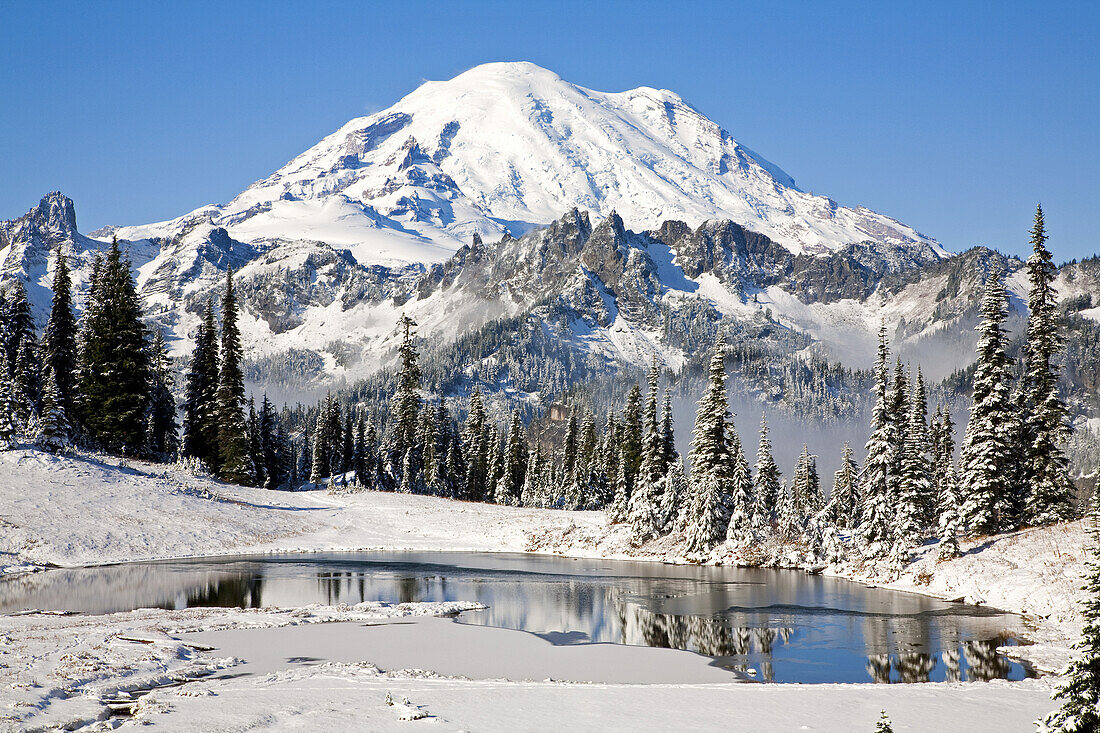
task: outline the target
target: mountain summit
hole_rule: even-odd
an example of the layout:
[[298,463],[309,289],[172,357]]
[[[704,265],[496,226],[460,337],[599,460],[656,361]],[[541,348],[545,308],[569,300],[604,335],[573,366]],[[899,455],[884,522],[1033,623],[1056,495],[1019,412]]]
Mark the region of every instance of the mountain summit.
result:
[[767,236],[795,253],[827,254],[853,243],[867,242],[943,253],[936,242],[911,228],[867,209],[842,207],[830,199],[801,191],[788,174],[747,148],[673,92],[643,87],[620,93],[597,92],[570,83],[533,63],[486,63],[444,82],[427,82],[387,110],[352,120],[266,178],[256,182],[226,205],[204,207],[172,221],[116,230],[121,238],[173,237],[201,223],[223,228],[241,242],[313,240],[349,250],[361,264],[442,261],[474,235],[494,241],[506,234],[517,236],[577,206],[601,220],[614,212],[639,227],[656,227],[665,220],[679,219],[694,227],[708,219],[730,219]]

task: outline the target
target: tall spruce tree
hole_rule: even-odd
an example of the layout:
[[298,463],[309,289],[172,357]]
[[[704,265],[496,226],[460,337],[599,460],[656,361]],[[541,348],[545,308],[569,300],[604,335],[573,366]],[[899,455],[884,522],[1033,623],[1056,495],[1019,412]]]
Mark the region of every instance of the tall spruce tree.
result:
[[1049,733],[1091,733],[1100,730],[1100,505],[1094,496],[1088,524],[1088,530],[1091,540],[1087,562],[1087,571],[1081,608],[1085,623],[1080,641],[1077,646],[1078,657],[1071,663],[1064,683],[1054,695],[1054,699],[1061,700],[1061,707],[1046,718],[1044,722]]
[[858,526],[860,515],[860,499],[858,477],[859,470],[849,443],[845,442],[842,452],[840,468],[834,473],[834,481],[830,497],[834,513],[830,520],[835,526],[849,528]]
[[622,442],[624,463],[624,471],[627,481],[627,488],[628,494],[632,492],[641,466],[643,447],[642,404],[641,389],[635,384],[628,394],[623,413],[622,428]]
[[45,371],[42,405],[38,426],[38,433],[36,437],[36,442],[47,450],[56,451],[66,446],[69,442],[71,434],[71,429],[57,383],[52,365],[47,365]]
[[219,379],[218,328],[212,300],[208,300],[204,306],[198,327],[195,333],[195,344],[186,378],[185,397],[183,409],[183,439],[182,452],[186,455],[201,460],[212,473],[218,470],[217,390]]
[[486,416],[480,390],[476,388],[470,398],[469,407],[465,426],[463,452],[466,458],[466,483],[465,490],[466,498],[472,501],[483,501],[486,495],[487,470],[486,459]]
[[179,431],[176,415],[176,404],[173,395],[174,380],[172,374],[171,364],[162,332],[158,328],[155,332],[150,351],[150,369],[148,431],[148,451],[151,455],[167,459],[175,456],[179,449]]
[[889,359],[885,323],[880,326],[878,351],[874,368],[875,378],[874,394],[875,400],[872,414],[871,433],[866,446],[867,454],[860,474],[861,516],[855,535],[865,557],[874,558],[884,557],[889,554],[893,540],[893,522],[892,497],[896,483],[894,472],[898,434],[890,413],[888,382],[889,378],[888,363]]
[[766,414],[762,413],[754,480],[754,490],[756,522],[759,526],[767,526],[776,520],[780,498],[780,479],[781,473],[773,456],[771,444],[768,433]]
[[751,470],[744,452],[740,438],[735,430],[731,430],[730,437],[731,455],[733,466],[731,481],[730,512],[730,520],[727,528],[726,539],[737,545],[745,545],[757,539],[761,527],[758,523]]
[[221,304],[222,313],[219,376],[217,392],[216,413],[218,429],[219,464],[217,468],[217,475],[224,480],[242,484],[255,483],[256,472],[252,460],[251,448],[245,416],[245,392],[242,362],[243,357],[238,324],[238,307],[230,267],[227,271],[225,288]]
[[685,530],[686,550],[689,554],[704,554],[724,539],[728,530],[732,507],[734,461],[731,449],[730,434],[733,430],[726,391],[725,352],[724,338],[720,335],[709,365],[707,387],[699,401],[691,446],[690,502]]
[[[417,430],[421,406],[420,383],[422,373],[418,362],[419,356],[415,342],[415,322],[403,313],[397,325],[402,334],[402,341],[398,349],[399,367],[397,388],[392,399],[392,425],[391,450],[400,468],[398,472],[399,484],[412,486],[419,468],[415,454],[417,450]],[[403,470],[407,467],[415,474],[406,478]],[[492,486],[486,486],[487,492]]]
[[3,331],[8,368],[13,385],[17,412],[22,420],[29,425],[37,415],[41,405],[41,362],[34,321],[25,289],[21,281],[16,280],[9,288],[4,303],[2,318],[6,326]]
[[1007,300],[999,265],[994,264],[987,277],[981,308],[982,321],[978,327],[979,334],[971,408],[962,450],[960,477],[961,490],[965,500],[961,510],[965,524],[972,533],[990,534],[1009,527],[1009,519],[1005,515],[1005,507],[1012,499],[1011,471],[1007,461],[1012,452],[1010,383],[1011,376],[1005,351],[1005,333],[1002,325],[1007,315]]
[[7,367],[7,359],[5,350],[0,347],[0,449],[4,449],[14,446],[18,441],[23,429],[16,410],[13,382]]
[[503,466],[500,478],[496,486],[495,499],[497,504],[518,505],[526,476],[527,464],[527,449],[525,431],[518,409],[512,412],[503,459]]
[[88,438],[106,450],[131,455],[140,454],[145,446],[146,418],[149,401],[149,356],[145,328],[141,321],[141,308],[128,258],[123,256],[116,239],[112,243],[107,255],[94,270],[87,303],[81,319],[77,392],[79,396],[80,422]]
[[1068,472],[1068,462],[1061,446],[1068,436],[1067,409],[1058,392],[1058,369],[1054,361],[1063,344],[1057,316],[1057,297],[1052,285],[1057,273],[1050,251],[1046,247],[1047,238],[1042,209],[1038,206],[1031,234],[1033,252],[1026,265],[1030,289],[1028,302],[1029,314],[1026,336],[1022,393],[1027,419],[1021,421],[1023,429],[1023,474],[1025,493],[1024,519],[1028,524],[1041,525],[1072,518],[1074,511],[1073,504],[1074,488]]
[[43,336],[44,366],[53,370],[57,393],[57,402],[69,418],[74,417],[73,391],[77,354],[77,326],[72,306],[71,277],[65,256],[60,247],[57,251],[52,290],[51,310]]
[[926,396],[919,368],[915,381],[908,393],[905,437],[903,445],[897,484],[897,496],[895,502],[895,518],[894,535],[897,541],[912,547],[920,544],[927,526],[927,518],[931,512],[928,507],[932,500],[931,465],[927,456]]

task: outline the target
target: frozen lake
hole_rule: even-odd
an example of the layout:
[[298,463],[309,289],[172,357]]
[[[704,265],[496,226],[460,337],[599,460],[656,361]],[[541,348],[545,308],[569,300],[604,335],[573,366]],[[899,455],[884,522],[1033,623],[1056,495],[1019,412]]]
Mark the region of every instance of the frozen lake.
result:
[[0,580],[0,613],[37,609],[95,614],[146,608],[294,606],[364,602],[477,601],[489,608],[461,614],[456,623],[525,631],[555,646],[610,644],[687,650],[709,657],[713,666],[763,681],[816,683],[1020,679],[1028,675],[1022,666],[996,653],[997,646],[1012,645],[1023,630],[1020,618],[990,609],[943,601],[790,570],[743,569],[527,555],[430,552],[366,552],[180,560],[49,571]]

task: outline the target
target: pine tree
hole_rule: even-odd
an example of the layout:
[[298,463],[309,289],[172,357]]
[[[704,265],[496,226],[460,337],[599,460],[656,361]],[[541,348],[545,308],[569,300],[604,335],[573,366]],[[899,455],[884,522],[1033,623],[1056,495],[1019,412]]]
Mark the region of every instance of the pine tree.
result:
[[860,517],[860,499],[858,481],[858,467],[853,457],[853,453],[849,443],[845,442],[842,452],[841,467],[834,474],[834,481],[830,497],[835,511],[831,519],[837,527],[854,527],[858,525]]
[[623,458],[625,462],[624,471],[627,481],[628,494],[633,491],[637,475],[640,469],[642,458],[643,440],[641,392],[639,385],[635,385],[628,394],[626,404],[624,408],[622,424],[622,434]]
[[213,302],[208,300],[205,305],[195,337],[195,343],[186,380],[183,429],[184,433],[182,452],[188,456],[200,459],[212,473],[218,470],[218,433],[216,409],[219,374],[218,334]]
[[965,501],[961,510],[964,522],[971,532],[990,535],[1007,526],[1007,521],[1003,516],[1005,504],[1011,500],[1012,488],[1006,458],[1012,451],[1010,428],[1010,376],[1005,350],[1005,334],[1002,325],[1006,317],[1007,300],[999,266],[994,265],[987,278],[981,307],[982,321],[978,328],[979,336],[970,419],[967,425],[962,451],[960,485]]
[[895,516],[894,535],[897,541],[911,547],[920,545],[926,524],[926,518],[929,514],[928,505],[932,500],[931,467],[925,452],[927,448],[926,401],[922,376],[918,370],[916,381],[910,391],[905,433],[897,485],[897,496],[895,502]]
[[875,364],[875,402],[872,415],[871,434],[866,445],[867,455],[860,474],[861,520],[856,532],[856,537],[866,557],[885,557],[889,552],[893,540],[891,500],[896,482],[894,472],[896,447],[898,443],[896,427],[890,415],[888,388],[889,373],[888,368],[889,352],[886,339],[886,329],[884,324],[880,326],[878,353]]
[[578,434],[579,430],[577,420],[575,408],[571,408],[566,430],[562,446],[562,470],[567,477],[573,477],[578,455]]
[[141,308],[128,259],[123,256],[115,239],[107,255],[95,270],[81,322],[77,392],[79,396],[80,423],[89,438],[106,450],[132,455],[141,453],[146,442],[149,372],[149,359],[145,329],[141,321]]
[[172,376],[170,360],[162,332],[158,329],[154,332],[154,337],[150,350],[150,382],[149,386],[148,451],[151,455],[167,458],[173,457],[179,451],[179,438],[175,400],[173,396],[174,381]]
[[1051,254],[1045,245],[1046,238],[1042,208],[1038,206],[1031,234],[1032,253],[1027,262],[1027,271],[1030,287],[1022,392],[1027,419],[1022,421],[1024,432],[1023,436],[1025,501],[1024,518],[1028,524],[1041,525],[1072,518],[1074,489],[1068,470],[1067,460],[1061,446],[1068,437],[1066,406],[1058,394],[1058,372],[1054,361],[1063,344],[1057,317],[1057,297],[1052,285],[1057,273]]
[[220,365],[217,393],[216,412],[218,430],[219,458],[216,476],[224,480],[245,485],[255,483],[255,468],[252,461],[251,450],[244,410],[245,393],[240,335],[237,323],[238,313],[231,268],[227,272],[225,288],[221,304],[222,315],[221,332]]
[[327,417],[323,409],[318,416],[312,440],[312,455],[309,482],[316,485],[330,474],[330,459],[326,450],[326,442],[325,437]]
[[[64,448],[69,442],[71,430],[52,365],[47,365],[44,382],[42,406],[36,441],[39,445],[48,450],[55,451]],[[4,436],[0,430],[0,441],[4,441]],[[4,416],[0,415],[1,422]]]
[[287,480],[285,464],[281,454],[286,450],[281,429],[281,422],[275,412],[265,392],[262,398],[259,412],[257,430],[259,441],[259,450],[260,462],[262,466],[263,488],[270,490],[276,489]]
[[648,379],[648,392],[644,407],[642,420],[644,433],[640,469],[629,502],[628,515],[634,541],[639,542],[657,535],[660,529],[660,493],[666,471],[665,464],[666,454],[662,429],[658,414],[659,380],[660,370],[654,357]]
[[729,528],[734,464],[729,433],[733,431],[726,393],[725,350],[724,338],[720,335],[709,365],[707,387],[699,401],[691,448],[691,496],[688,521],[685,531],[688,554],[703,554],[724,539]]
[[776,520],[778,513],[778,506],[780,498],[780,471],[772,455],[771,443],[769,439],[766,414],[762,414],[761,418],[759,444],[755,466],[754,485],[756,524],[763,527],[769,525]]
[[682,528],[686,510],[686,499],[689,495],[688,484],[682,461],[677,457],[667,470],[661,494],[660,521],[662,531],[668,531]]
[[72,305],[71,278],[66,259],[59,246],[57,253],[53,282],[53,294],[50,314],[43,337],[44,352],[43,357],[44,366],[53,371],[57,392],[57,402],[68,417],[74,416],[73,389],[77,355],[77,327]]
[[[413,329],[417,324],[404,313],[399,322],[399,328],[403,335],[402,342],[398,350],[400,363],[398,375],[398,384],[392,400],[392,414],[393,432],[391,440],[393,453],[401,460],[402,472],[406,466],[415,472],[419,468],[410,450],[417,446],[417,431],[421,401],[419,392],[422,373],[418,363],[419,356],[414,339],[415,335]],[[403,474],[400,478],[402,484],[407,482]]]
[[616,471],[614,497],[607,511],[608,521],[613,524],[626,522],[629,518],[629,508],[630,494],[627,473],[627,457],[625,453],[625,447],[620,447],[620,451]]
[[941,560],[947,560],[961,555],[958,541],[958,537],[961,525],[960,508],[960,500],[958,488],[958,478],[952,461],[947,463],[939,488],[941,498],[939,526],[939,543],[936,557]]
[[674,463],[679,461],[679,454],[676,448],[671,394],[666,390],[663,402],[661,422],[661,443],[663,454],[662,470],[666,475],[669,469]]
[[756,539],[760,527],[757,523],[756,504],[753,492],[753,484],[751,471],[743,450],[740,438],[735,431],[731,431],[730,440],[733,465],[730,502],[731,510],[726,539],[737,545],[744,545]]
[[0,449],[5,449],[11,447],[17,443],[22,429],[15,406],[15,400],[13,384],[7,366],[6,351],[0,347]]
[[1082,613],[1085,622],[1081,639],[1076,648],[1079,656],[1070,665],[1065,682],[1054,695],[1054,699],[1062,701],[1060,709],[1047,716],[1045,723],[1051,733],[1082,733],[1100,731],[1100,505],[1094,497],[1089,519],[1088,528],[1091,540],[1082,603]]
[[885,710],[881,710],[881,718],[877,721],[874,733],[893,733],[893,730],[890,719]]
[[486,458],[485,432],[486,428],[484,407],[479,389],[475,389],[470,398],[470,403],[465,427],[463,451],[466,457],[466,498],[472,501],[483,501],[486,495],[486,475],[487,471]]
[[24,422],[30,423],[39,412],[41,397],[41,365],[34,321],[23,283],[17,280],[10,286],[5,299],[5,311],[2,319],[6,325],[3,334],[9,374],[12,380],[17,413]]

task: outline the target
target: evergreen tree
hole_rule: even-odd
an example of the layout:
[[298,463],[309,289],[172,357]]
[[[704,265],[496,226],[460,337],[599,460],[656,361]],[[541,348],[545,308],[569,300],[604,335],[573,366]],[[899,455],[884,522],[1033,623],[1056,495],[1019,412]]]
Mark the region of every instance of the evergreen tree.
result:
[[952,461],[947,463],[939,488],[941,498],[939,526],[939,543],[936,557],[941,560],[947,560],[956,557],[961,554],[958,542],[958,537],[961,525],[958,478]]
[[854,527],[858,525],[860,517],[860,499],[858,481],[858,467],[853,457],[853,453],[849,444],[845,442],[842,453],[841,466],[834,474],[834,481],[830,497],[835,512],[830,519],[836,527]]
[[624,470],[627,481],[627,488],[628,494],[633,491],[636,478],[641,466],[643,445],[642,410],[642,404],[641,391],[639,385],[635,385],[628,394],[623,416],[621,438],[623,448]]
[[727,530],[726,539],[737,545],[744,545],[756,539],[759,528],[755,498],[753,494],[753,483],[751,471],[743,450],[740,438],[735,431],[731,431],[730,440],[733,465],[730,502],[730,518]]
[[262,398],[258,419],[257,431],[259,442],[259,461],[262,466],[263,488],[270,490],[276,489],[284,483],[287,478],[284,462],[281,455],[285,450],[280,422],[265,392]]
[[576,414],[576,408],[571,407],[570,414],[562,446],[562,469],[566,477],[572,477],[577,463],[578,451],[578,433],[579,431]]
[[45,368],[53,371],[57,392],[57,403],[68,417],[74,416],[73,387],[76,368],[77,350],[76,342],[77,328],[72,305],[71,278],[66,259],[59,246],[57,253],[53,282],[53,294],[50,314],[43,337],[43,360]]
[[635,543],[657,535],[660,529],[660,493],[666,471],[665,463],[666,455],[663,432],[658,413],[659,383],[659,367],[654,357],[648,379],[648,392],[644,407],[642,420],[644,433],[640,469],[629,502],[628,515]]
[[19,420],[15,405],[14,387],[7,366],[6,351],[0,347],[0,449],[9,448],[16,444],[22,430],[22,426]]
[[607,512],[609,523],[622,523],[629,520],[629,505],[630,497],[629,484],[627,476],[627,459],[625,447],[621,446],[617,464],[614,496]]
[[1047,716],[1045,723],[1051,733],[1082,733],[1100,730],[1100,504],[1094,498],[1089,520],[1088,529],[1091,540],[1082,603],[1082,614],[1085,621],[1082,638],[1076,648],[1079,655],[1070,665],[1065,682],[1055,694],[1054,699],[1062,701],[1060,709]]
[[219,374],[218,334],[213,302],[209,299],[205,305],[195,337],[195,344],[186,380],[183,429],[184,433],[182,451],[185,455],[202,460],[210,471],[216,472],[218,467],[218,430],[216,409]]
[[1008,526],[1007,518],[1003,516],[1006,504],[1011,501],[1012,487],[1006,458],[1012,451],[1010,426],[1011,422],[1010,375],[1005,350],[1005,334],[1002,325],[1006,317],[1007,300],[1000,270],[995,264],[986,281],[981,309],[982,321],[978,328],[979,335],[970,418],[966,430],[962,451],[960,478],[961,490],[965,500],[961,510],[965,524],[972,533],[991,534]]
[[666,390],[663,402],[661,422],[661,440],[663,455],[662,469],[666,475],[670,467],[680,459],[675,443],[674,423],[671,394]]
[[41,365],[34,321],[23,283],[17,280],[9,288],[4,303],[3,320],[6,326],[3,331],[4,344],[9,372],[13,385],[16,410],[21,420],[29,424],[39,412],[41,396]]
[[1045,245],[1047,239],[1041,206],[1038,206],[1031,234],[1032,253],[1027,262],[1027,271],[1030,287],[1022,392],[1027,419],[1022,420],[1023,438],[1025,499],[1024,518],[1028,524],[1041,525],[1072,518],[1074,489],[1068,470],[1067,459],[1061,447],[1068,437],[1067,409],[1058,392],[1058,371],[1054,361],[1063,344],[1057,317],[1057,296],[1052,286],[1057,273],[1051,254]]
[[893,733],[893,730],[890,719],[885,710],[881,710],[881,718],[877,721],[874,733]]
[[255,468],[252,461],[251,448],[244,411],[245,393],[240,335],[237,323],[238,313],[231,268],[227,272],[225,288],[221,303],[222,317],[219,379],[216,397],[216,410],[219,457],[216,476],[224,480],[245,485],[255,483]]
[[[399,322],[399,328],[404,334],[398,352],[400,363],[397,388],[392,399],[392,414],[393,432],[391,440],[393,453],[400,458],[403,472],[406,466],[415,472],[418,467],[411,451],[417,444],[417,431],[421,401],[419,392],[422,373],[418,363],[419,356],[414,340],[414,328],[417,324],[404,313]],[[401,483],[408,481],[405,476],[401,474]]]
[[486,428],[484,407],[479,389],[475,389],[471,396],[465,429],[463,451],[466,457],[466,498],[472,501],[483,501],[486,495],[487,469],[485,435]]
[[141,321],[141,309],[128,259],[123,256],[115,239],[106,257],[95,270],[81,324],[77,391],[80,408],[80,423],[89,438],[108,451],[135,454],[141,453],[145,445],[146,419],[148,405],[149,361],[145,329]]
[[773,457],[765,413],[761,415],[760,434],[754,478],[754,488],[756,519],[755,523],[762,527],[769,525],[777,519],[780,496],[780,471]]
[[708,385],[699,401],[691,448],[691,495],[688,520],[685,530],[687,545],[686,551],[691,554],[703,554],[724,539],[728,530],[732,507],[734,457],[731,448],[732,416],[729,411],[726,392],[725,353],[724,338],[720,335],[708,368]]
[[905,434],[897,486],[894,534],[896,540],[910,547],[920,545],[929,513],[928,505],[932,502],[931,467],[925,452],[927,448],[926,401],[922,376],[918,370],[916,381],[910,391]]
[[[71,430],[52,365],[47,365],[44,384],[42,407],[36,442],[47,450],[55,451],[63,448],[68,444]],[[5,440],[2,428],[0,428],[0,444]],[[0,413],[0,424],[5,419]],[[4,399],[0,394],[0,403]],[[4,406],[0,404],[0,412]]]
[[872,415],[871,434],[866,445],[867,455],[860,474],[861,520],[856,532],[856,537],[865,555],[869,557],[885,557],[889,552],[893,537],[891,500],[896,482],[894,471],[896,447],[898,443],[896,427],[890,415],[888,388],[889,373],[888,368],[889,352],[886,339],[886,329],[884,324],[880,326],[878,353],[875,364],[875,402]]
[[174,382],[171,370],[171,364],[162,332],[158,328],[155,332],[150,351],[149,417],[148,418],[148,452],[152,455],[164,458],[172,458],[179,451],[179,436],[176,415],[176,404],[173,395]]
[[320,410],[318,416],[312,442],[312,452],[311,467],[309,475],[309,482],[316,485],[329,475],[330,469],[330,458],[326,450],[326,442],[325,437],[327,418],[326,412]]

